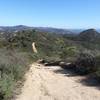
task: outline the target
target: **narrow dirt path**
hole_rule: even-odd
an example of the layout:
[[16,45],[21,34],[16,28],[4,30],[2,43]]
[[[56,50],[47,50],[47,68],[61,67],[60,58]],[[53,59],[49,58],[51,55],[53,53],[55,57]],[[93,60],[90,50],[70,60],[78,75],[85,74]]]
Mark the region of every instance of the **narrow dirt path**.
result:
[[36,64],[38,63],[33,63],[29,71],[26,75],[26,80],[24,85],[22,89],[22,93],[20,94],[16,100],[100,100],[100,90],[96,89],[95,87],[91,87],[85,86],[78,82],[76,82],[80,79],[77,77],[70,77],[63,75],[65,74],[58,73],[60,74],[54,73],[60,70],[62,68],[55,66],[57,67],[45,67],[42,65]]

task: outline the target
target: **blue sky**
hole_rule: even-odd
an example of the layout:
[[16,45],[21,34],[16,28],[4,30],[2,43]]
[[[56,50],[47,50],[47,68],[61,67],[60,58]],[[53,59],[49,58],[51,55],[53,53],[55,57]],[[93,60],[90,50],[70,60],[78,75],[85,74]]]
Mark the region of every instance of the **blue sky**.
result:
[[0,26],[5,26],[20,25],[37,26],[50,27],[67,28],[100,28],[100,0],[0,0]]

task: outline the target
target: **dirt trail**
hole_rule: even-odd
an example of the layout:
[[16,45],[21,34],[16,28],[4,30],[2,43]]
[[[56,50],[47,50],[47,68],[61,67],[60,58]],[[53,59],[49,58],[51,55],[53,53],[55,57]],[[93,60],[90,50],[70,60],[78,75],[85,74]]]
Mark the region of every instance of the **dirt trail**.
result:
[[60,70],[62,69],[59,67],[45,67],[42,65],[40,65],[36,63],[33,63],[29,71],[26,75],[26,80],[24,85],[22,89],[22,93],[20,94],[16,100],[100,100],[100,90],[99,90],[94,87],[90,87],[80,84],[82,83],[77,82],[79,79],[79,77],[70,77],[63,75],[65,74],[58,73],[60,74],[54,73]]

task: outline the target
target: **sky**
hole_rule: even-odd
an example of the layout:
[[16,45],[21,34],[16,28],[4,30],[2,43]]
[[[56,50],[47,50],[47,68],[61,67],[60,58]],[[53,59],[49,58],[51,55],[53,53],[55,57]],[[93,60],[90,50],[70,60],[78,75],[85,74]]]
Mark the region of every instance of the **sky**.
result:
[[6,26],[23,25],[31,26],[42,27],[48,27],[65,28],[74,28],[72,29],[79,28],[100,28],[100,0],[0,0],[0,26]]

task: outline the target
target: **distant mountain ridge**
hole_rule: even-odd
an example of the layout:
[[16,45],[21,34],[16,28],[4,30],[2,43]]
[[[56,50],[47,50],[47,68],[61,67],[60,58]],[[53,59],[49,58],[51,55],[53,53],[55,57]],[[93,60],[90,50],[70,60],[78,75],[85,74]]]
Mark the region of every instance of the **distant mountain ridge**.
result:
[[79,39],[80,37],[82,41],[82,38],[84,41],[84,37],[86,40],[86,37],[88,41],[89,38],[92,38],[93,41],[96,34],[96,37],[97,35],[96,40],[99,35],[98,34],[100,31],[100,29],[94,30],[96,29],[86,29],[88,30],[82,29],[63,29],[59,28],[45,27],[34,27],[22,25],[18,25],[16,26],[0,26],[0,34],[8,35],[6,34],[8,33],[9,34],[13,33],[13,34],[17,32],[21,31],[25,30],[23,31],[30,30],[34,30],[38,32],[50,33],[63,34],[70,35],[68,36],[74,35],[78,35],[79,33]]
[[80,33],[80,32],[84,30],[82,29],[65,29],[59,28],[45,27],[33,27],[22,25],[18,25],[16,26],[0,26],[0,32],[15,32],[19,31],[26,30],[34,29],[41,32],[47,32],[51,33],[64,34],[74,34],[72,33],[76,34]]
[[0,26],[0,32],[13,32],[25,30],[32,29],[34,28],[22,25],[17,25],[19,26]]

